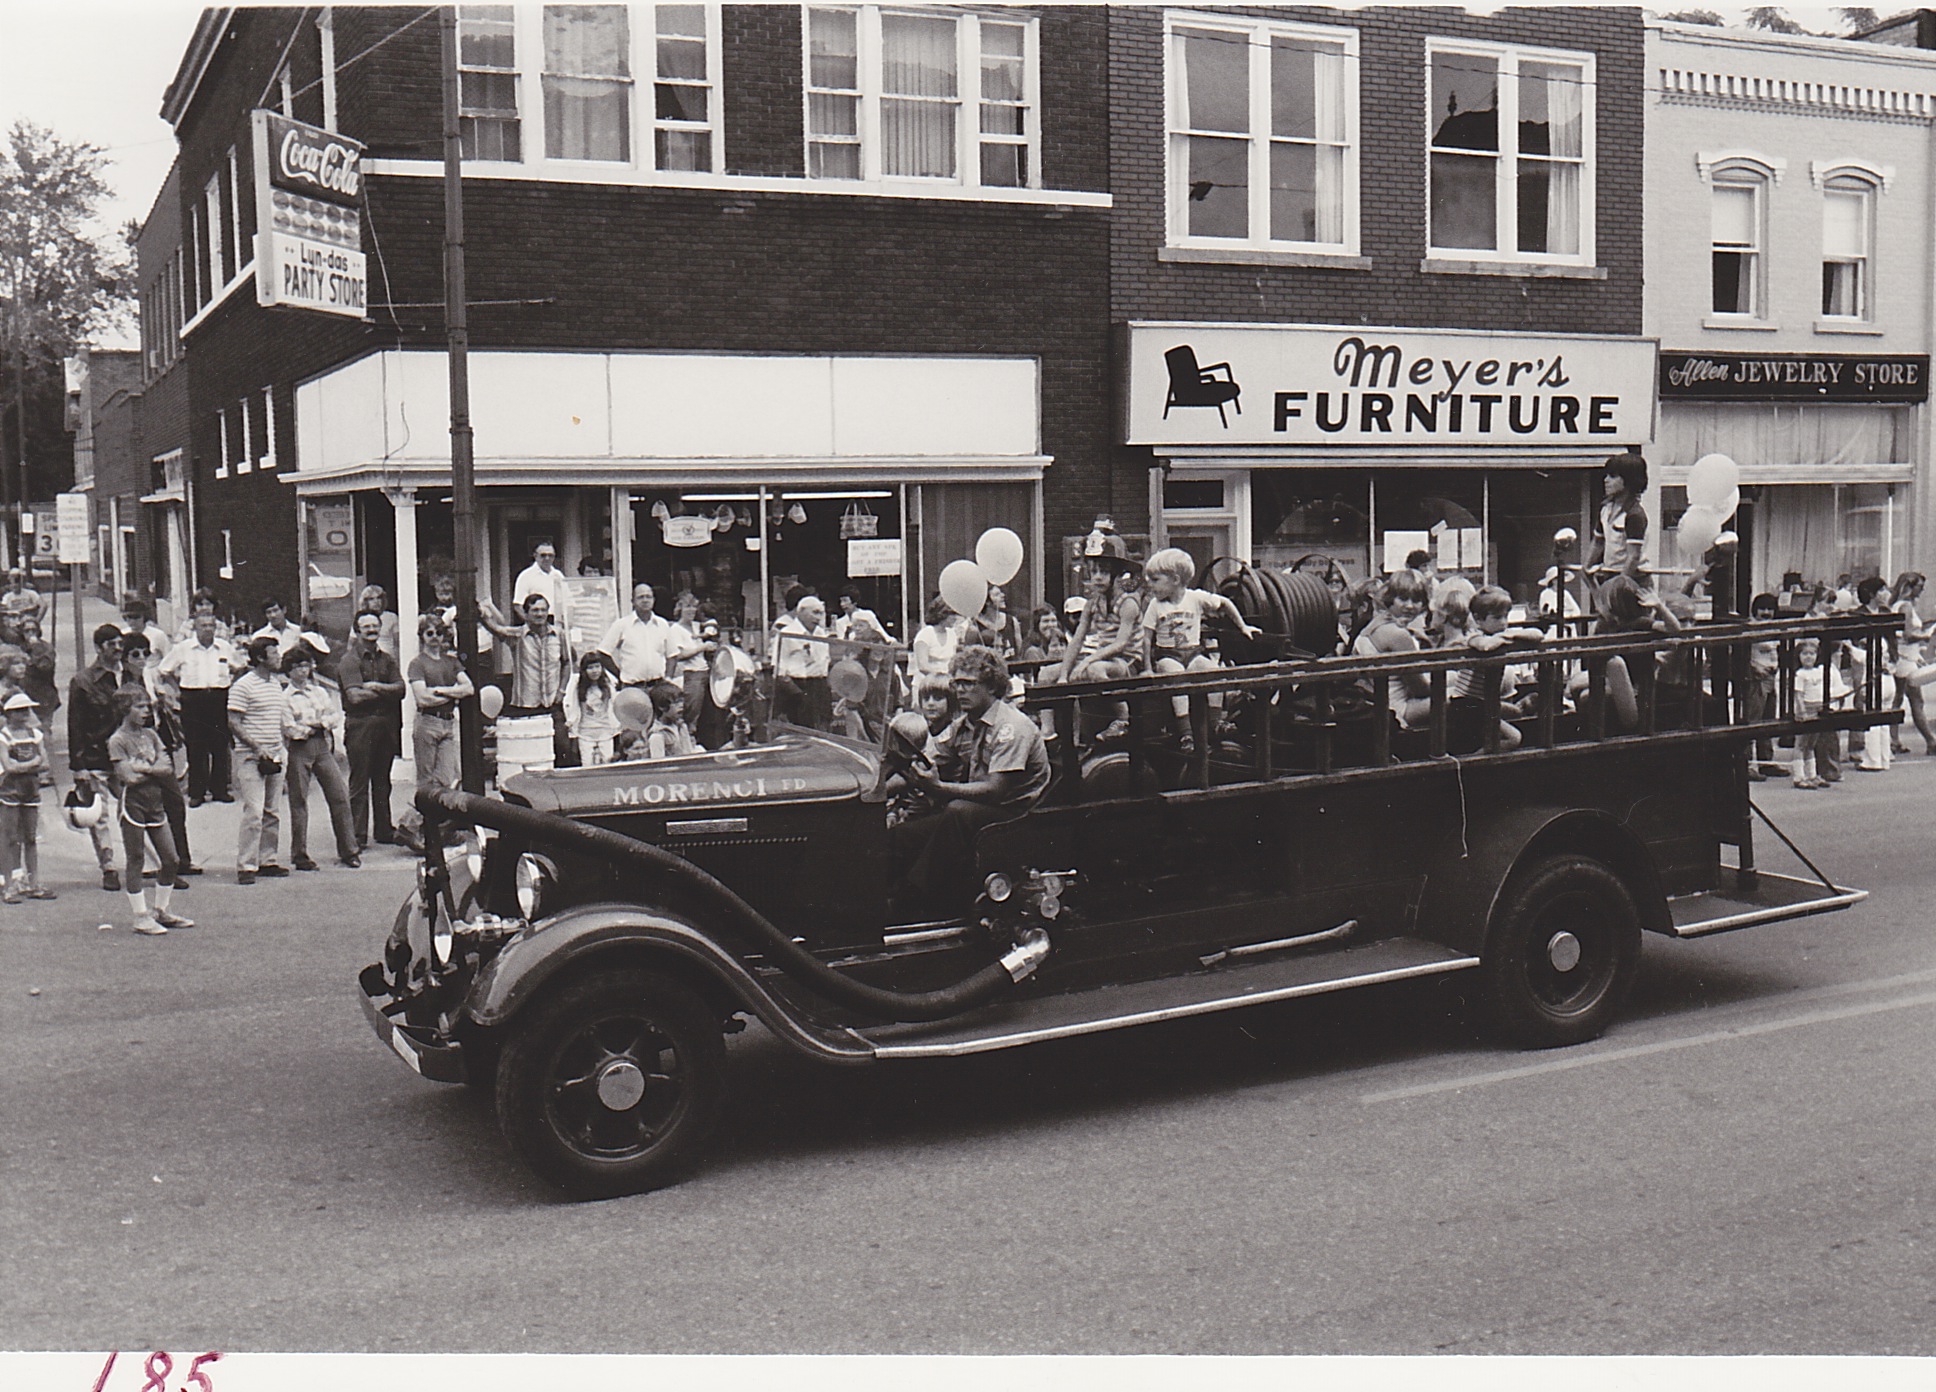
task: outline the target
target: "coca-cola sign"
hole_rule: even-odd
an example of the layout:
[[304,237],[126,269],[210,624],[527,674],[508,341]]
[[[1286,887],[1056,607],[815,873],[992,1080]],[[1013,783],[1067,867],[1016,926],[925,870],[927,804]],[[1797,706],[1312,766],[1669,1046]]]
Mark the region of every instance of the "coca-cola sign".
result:
[[357,141],[259,108],[252,113],[256,230],[254,250],[257,302],[264,306],[304,309],[356,318],[366,317],[368,309],[367,262],[361,248],[363,147]]
[[361,203],[363,145],[344,136],[267,111],[265,121],[270,180],[276,187],[335,203],[356,205]]

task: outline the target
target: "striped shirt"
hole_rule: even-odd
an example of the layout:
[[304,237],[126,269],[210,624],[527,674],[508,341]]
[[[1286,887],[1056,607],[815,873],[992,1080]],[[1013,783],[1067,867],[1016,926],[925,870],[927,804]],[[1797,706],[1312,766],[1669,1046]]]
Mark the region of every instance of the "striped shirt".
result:
[[228,710],[232,718],[239,716],[243,735],[258,754],[281,761],[286,760],[285,727],[291,717],[287,692],[280,679],[273,675],[265,676],[252,669],[236,679],[228,692]]

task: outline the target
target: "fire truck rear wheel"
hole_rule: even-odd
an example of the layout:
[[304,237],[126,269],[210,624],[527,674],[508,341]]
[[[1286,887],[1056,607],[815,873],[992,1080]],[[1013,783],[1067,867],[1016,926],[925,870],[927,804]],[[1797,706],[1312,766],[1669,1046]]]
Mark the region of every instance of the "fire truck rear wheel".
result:
[[579,978],[526,1007],[503,1041],[495,1082],[499,1125],[514,1152],[538,1174],[578,1198],[601,1198],[656,1189],[681,1176],[697,1156],[722,1114],[725,1096],[725,1047],[716,1012],[688,985],[664,973],[632,969]]
[[1505,1039],[1522,1047],[1545,1048],[1584,1042],[1602,1034],[1616,1014],[1638,968],[1641,927],[1632,894],[1617,873],[1603,862],[1585,855],[1562,854],[1542,859],[1516,870],[1495,910],[1480,967],[1488,1023]]

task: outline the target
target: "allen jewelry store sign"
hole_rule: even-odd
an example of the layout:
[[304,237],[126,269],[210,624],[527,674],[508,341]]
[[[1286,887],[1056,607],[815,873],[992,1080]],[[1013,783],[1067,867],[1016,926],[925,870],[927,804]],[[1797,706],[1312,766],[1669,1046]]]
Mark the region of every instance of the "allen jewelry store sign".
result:
[[1416,445],[1597,446],[1649,440],[1653,425],[1656,342],[1647,339],[1406,329],[1393,327],[1130,323],[1129,332],[1129,395],[1126,443],[1160,446]]
[[1916,404],[1928,399],[1929,355],[1750,354],[1661,352],[1659,368],[1659,394],[1663,400],[1748,401],[1817,401]]
[[264,306],[288,306],[359,318],[367,317],[367,260],[361,249],[362,167],[363,145],[340,135],[260,109],[253,111],[256,226],[257,301]]

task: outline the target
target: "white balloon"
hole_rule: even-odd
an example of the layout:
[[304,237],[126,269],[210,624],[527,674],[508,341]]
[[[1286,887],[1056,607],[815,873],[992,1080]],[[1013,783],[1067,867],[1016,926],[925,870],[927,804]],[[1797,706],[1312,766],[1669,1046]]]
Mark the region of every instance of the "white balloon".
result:
[[494,685],[486,685],[478,691],[479,706],[485,720],[495,720],[502,711],[504,704],[504,695],[500,688]]
[[1734,517],[1739,507],[1741,499],[1741,489],[1737,486],[1733,486],[1718,508],[1714,509],[1725,519]]
[[960,616],[972,617],[980,612],[986,601],[989,578],[974,561],[962,559],[950,563],[940,574],[938,584],[939,593],[946,604]]
[[997,527],[986,530],[977,541],[975,549],[975,560],[985,574],[990,585],[1006,585],[1018,574],[1025,556],[1024,546],[1019,536],[1009,528]]
[[1739,480],[1739,468],[1729,456],[1715,453],[1703,456],[1690,468],[1686,484],[1687,495],[1691,505],[1714,511],[1725,518],[1733,508],[1724,508],[1731,491],[1737,488]]
[[1698,562],[1703,554],[1712,546],[1724,527],[1725,519],[1713,509],[1699,506],[1691,506],[1683,513],[1679,525],[1678,534],[1683,556],[1690,564]]

